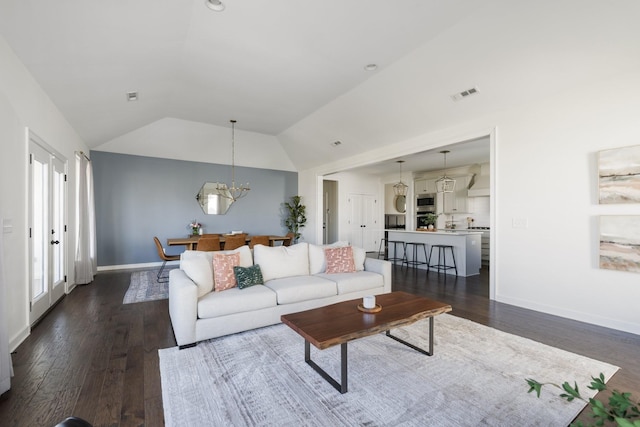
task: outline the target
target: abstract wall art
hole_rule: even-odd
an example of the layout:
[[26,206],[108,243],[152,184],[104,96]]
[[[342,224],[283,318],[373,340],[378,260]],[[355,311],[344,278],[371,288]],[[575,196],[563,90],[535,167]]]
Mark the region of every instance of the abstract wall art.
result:
[[606,215],[600,217],[600,225],[599,264],[600,268],[634,272],[640,273],[640,215]]
[[599,151],[598,156],[599,190],[599,203],[604,204],[627,203],[640,203],[640,145]]

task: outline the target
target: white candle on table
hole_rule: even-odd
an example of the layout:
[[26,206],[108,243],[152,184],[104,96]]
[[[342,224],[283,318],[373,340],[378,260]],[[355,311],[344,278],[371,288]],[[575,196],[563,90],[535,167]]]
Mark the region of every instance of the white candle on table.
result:
[[375,308],[376,303],[375,302],[375,296],[371,295],[367,296],[366,295],[363,299],[363,307],[367,309],[371,309]]

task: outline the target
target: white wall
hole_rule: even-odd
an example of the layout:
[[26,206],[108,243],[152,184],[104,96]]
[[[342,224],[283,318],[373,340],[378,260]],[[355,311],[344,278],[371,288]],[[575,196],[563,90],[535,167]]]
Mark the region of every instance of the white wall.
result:
[[[93,148],[93,150],[152,157],[221,164],[231,164],[231,126],[223,127],[173,118],[164,118]],[[288,171],[297,171],[275,136],[240,130],[237,122],[235,133],[235,164],[239,166]]]
[[[4,235],[5,275],[7,286],[7,301],[2,301],[6,306],[9,320],[8,333],[12,351],[29,334],[29,304],[27,242],[27,193],[27,151],[26,128],[28,127],[51,146],[67,158],[69,167],[68,172],[68,230],[75,230],[74,204],[75,196],[75,150],[89,151],[87,147],[10,49],[4,39],[0,37],[0,137],[2,152],[0,159],[0,217],[10,220],[13,226],[11,232]],[[72,257],[75,241],[73,233],[69,232],[67,238],[67,264],[68,284],[74,284]]]
[[[493,160],[495,189],[493,196],[495,207],[492,217],[492,245],[496,300],[570,318],[640,334],[640,318],[636,304],[640,297],[640,274],[598,269],[598,214],[640,214],[640,205],[597,205],[597,172],[596,157],[599,150],[640,144],[640,72],[592,82],[586,90],[582,87],[569,90],[525,107],[492,115],[397,143],[328,165],[300,172],[300,192],[309,202],[315,198],[314,176],[346,168],[351,164],[359,164],[397,157],[398,153],[415,152],[487,134],[495,127],[496,143]],[[313,240],[317,220],[311,214],[305,233],[306,239]],[[513,228],[513,219],[526,219],[528,228]]]

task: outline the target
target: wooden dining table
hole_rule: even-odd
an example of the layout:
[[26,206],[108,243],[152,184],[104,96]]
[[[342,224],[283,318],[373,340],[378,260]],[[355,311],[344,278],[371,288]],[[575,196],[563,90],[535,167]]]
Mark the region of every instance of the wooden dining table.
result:
[[[202,236],[188,236],[190,237],[176,238],[167,238],[167,246],[178,246],[182,245],[186,247],[187,250],[196,250],[198,241]],[[268,236],[269,240],[270,246],[274,246],[276,242],[283,242],[287,241],[291,238],[287,236],[277,236]],[[223,235],[219,236],[221,245],[225,245],[224,244],[227,235]],[[248,244],[251,239],[251,236],[247,236],[246,241]]]

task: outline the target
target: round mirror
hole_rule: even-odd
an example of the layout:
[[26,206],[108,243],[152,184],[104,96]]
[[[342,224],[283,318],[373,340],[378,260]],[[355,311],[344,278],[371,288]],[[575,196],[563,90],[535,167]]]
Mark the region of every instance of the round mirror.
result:
[[405,213],[406,211],[406,196],[400,195],[399,195],[395,197],[395,209],[400,213]]

